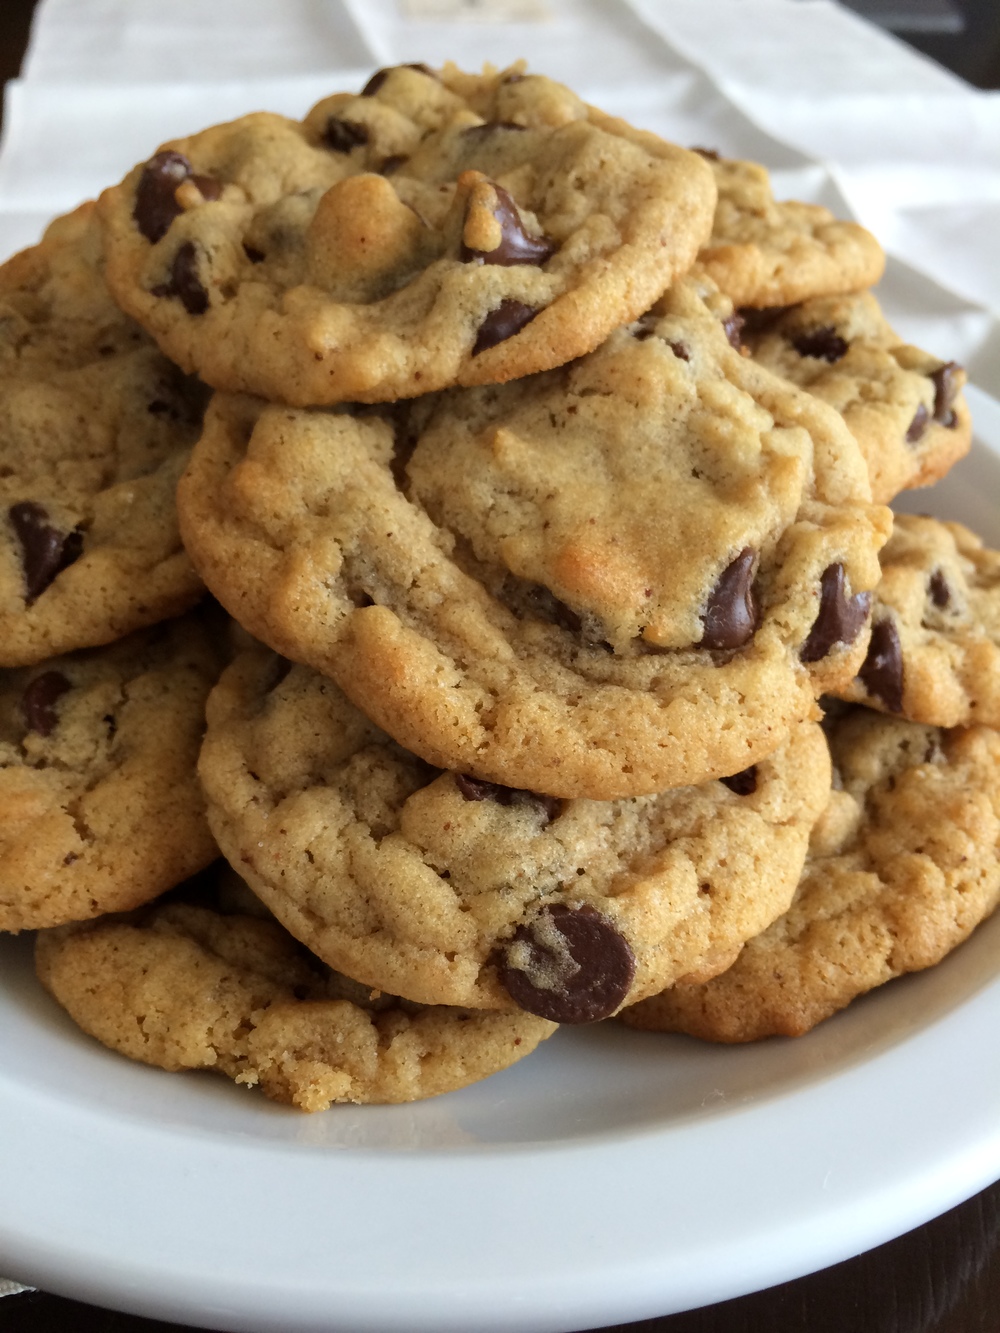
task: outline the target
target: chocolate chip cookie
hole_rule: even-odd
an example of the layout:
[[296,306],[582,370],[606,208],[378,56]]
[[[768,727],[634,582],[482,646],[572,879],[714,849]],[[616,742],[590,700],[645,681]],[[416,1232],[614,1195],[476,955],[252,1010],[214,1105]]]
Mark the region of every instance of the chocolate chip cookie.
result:
[[738,354],[695,283],[680,282],[649,317],[615,332],[595,354],[538,377],[420,400],[413,411],[294,411],[244,397],[217,395],[177,497],[185,544],[210,588],[239,622],[278,651],[327,673],[386,731],[429,762],[512,787],[601,800],[654,792],[739,771],[782,742],[795,721],[812,714],[815,695],[854,676],[866,650],[870,594],[891,515],[868,502],[868,479],[856,443],[834,410]]
[[204,589],[181,545],[173,499],[177,481],[199,429],[206,393],[169,363],[137,325],[117,310],[101,278],[100,236],[92,204],[52,224],[41,242],[0,268],[0,666],[21,666],[75,649],[105,643],[184,610],[201,596]]
[[293,405],[386,401],[451,385],[499,382],[563,363],[592,349],[616,326],[640,315],[677,274],[686,270],[709,231],[716,196],[712,174],[699,157],[589,107],[566,88],[520,67],[469,76],[452,67],[402,66],[378,72],[359,94],[337,94],[319,103],[301,123],[263,112],[167,144],[100,199],[106,232],[108,282],[123,307],[148,329],[171,358],[215,387],[249,391]]
[[994,910],[1000,893],[1000,734],[988,728],[940,730],[855,708],[828,722],[836,783],[829,808],[816,827],[805,873],[788,912],[746,945],[731,969],[704,985],[677,985],[625,1012],[628,1025],[652,1030],[679,1031],[716,1041],[743,1042],[773,1035],[799,1036],[864,993],[899,975],[935,965]]
[[767,169],[755,162],[722,158],[711,152],[704,152],[714,172],[719,199],[709,240],[699,254],[699,263],[738,306],[769,307],[789,305],[813,297],[855,291],[874,285],[882,274],[886,257],[873,235],[856,223],[840,220],[822,206],[795,201],[775,201]]
[[221,665],[214,643],[194,613],[107,645],[58,657],[36,666],[0,671],[0,930],[15,931],[79,920],[144,903],[208,863],[218,854],[207,825],[195,767],[204,727],[204,701]]
[[243,915],[228,915],[186,902],[155,906],[125,918],[108,918],[39,933],[35,965],[42,983],[85,1032],[127,1057],[168,1070],[210,1069],[304,1111],[326,1110],[333,1103],[402,1103],[441,1094],[485,1078],[529,1054],[556,1026],[532,1015],[416,1006],[384,996],[376,998],[312,960],[276,922]]
[[209,803],[209,820],[225,856],[290,932],[331,965],[366,984],[418,1001],[500,1010],[523,1009],[556,1022],[581,1023],[607,1017],[625,1002],[661,989],[667,978],[712,976],[730,962],[743,941],[784,909],[798,880],[812,824],[825,804],[830,780],[826,747],[817,724],[799,723],[782,749],[725,780],[617,802],[564,801],[432,768],[381,733],[326,677],[258,648],[237,657],[209,698],[209,723],[199,769]]
[[1000,553],[986,548],[977,536],[961,524],[902,514],[895,516],[892,536],[881,554],[882,576],[874,595],[872,633],[866,657],[856,678],[838,696],[919,722],[948,727],[977,723],[1000,728]]
[[943,361],[903,342],[885,319],[873,294],[865,292],[852,295],[813,299],[787,309],[749,313],[740,333],[744,344],[758,361],[834,406],[843,416],[865,455],[875,500],[887,502],[903,489],[926,486],[941,478],[970,448],[972,433],[970,413],[961,392],[966,380],[965,371],[953,361]]

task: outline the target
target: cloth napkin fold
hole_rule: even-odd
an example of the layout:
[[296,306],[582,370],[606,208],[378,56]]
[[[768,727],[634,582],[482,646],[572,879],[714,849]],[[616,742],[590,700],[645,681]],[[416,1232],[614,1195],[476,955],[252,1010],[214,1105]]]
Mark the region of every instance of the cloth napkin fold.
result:
[[[359,87],[374,66],[407,61],[508,64],[519,58],[580,90],[589,100],[669,138],[764,162],[771,169],[776,195],[821,203],[870,227],[891,256],[878,296],[901,334],[944,358],[964,361],[980,386],[1000,396],[1000,266],[992,262],[1000,226],[1000,94],[980,92],[830,0],[552,0],[529,9],[550,16],[535,22],[490,17],[510,10],[501,0],[478,0],[475,21],[415,18],[412,4],[381,0],[200,0],[100,0],[41,0],[22,78],[7,87],[0,169],[0,255],[33,242],[48,219],[117,179],[165,139],[262,107],[297,116],[332,89]],[[469,14],[470,5],[454,0],[454,12]]]
[[19,1294],[30,1291],[35,1289],[9,1279],[0,1278],[0,1297]]

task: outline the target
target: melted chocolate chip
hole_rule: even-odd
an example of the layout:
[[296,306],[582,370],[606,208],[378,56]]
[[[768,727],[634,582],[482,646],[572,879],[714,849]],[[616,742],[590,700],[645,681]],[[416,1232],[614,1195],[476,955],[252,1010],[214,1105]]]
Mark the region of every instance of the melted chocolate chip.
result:
[[327,121],[323,137],[326,145],[335,151],[346,154],[356,147],[367,144],[369,140],[369,131],[366,125],[348,121],[331,116]]
[[925,433],[931,419],[930,414],[925,406],[921,403],[917,408],[915,415],[906,432],[905,439],[907,443],[917,443]]
[[405,68],[415,70],[437,80],[437,76],[433,70],[424,63],[408,63],[398,66],[384,68],[377,71],[369,80],[361,91],[360,96],[372,96],[376,94],[394,68]]
[[752,586],[757,554],[750,548],[744,548],[722,573],[709,596],[706,608],[701,617],[704,631],[699,647],[717,649],[734,649],[742,647],[752,638],[758,623],[758,609]]
[[218,200],[221,196],[223,186],[221,181],[214,177],[198,174],[194,174],[191,179],[201,194],[205,202],[212,202]]
[[953,410],[959,391],[959,376],[960,368],[956,362],[952,361],[942,365],[929,376],[935,388],[933,415],[935,421],[952,428],[957,424],[957,416]]
[[742,347],[742,332],[745,320],[739,312],[735,311],[723,321],[723,327],[729,342],[734,350],[740,351]]
[[390,155],[384,159],[378,169],[380,174],[384,176],[388,176],[392,175],[402,167],[408,160],[407,155]]
[[793,336],[791,340],[793,347],[801,356],[824,360],[833,364],[844,357],[848,350],[849,343],[831,326],[824,326],[814,330]]
[[165,150],[154,155],[145,165],[137,187],[133,218],[143,236],[152,243],[159,241],[166,233],[174,219],[183,211],[175,196],[177,187],[192,175],[191,163],[181,153]]
[[476,802],[490,800],[504,807],[531,806],[544,814],[546,824],[558,817],[563,803],[557,798],[523,789],[515,789],[488,781],[478,779],[466,774],[455,773],[455,783],[464,800]]
[[525,229],[513,199],[505,189],[494,184],[496,199],[493,215],[501,227],[501,240],[497,247],[490,251],[479,251],[463,245],[460,254],[461,262],[475,262],[505,266],[524,264],[542,265],[556,250],[555,244],[546,238],[532,236]]
[[192,315],[203,315],[209,307],[208,293],[200,280],[197,268],[198,252],[193,242],[188,241],[181,245],[175,255],[171,270],[170,280],[153,288],[152,294],[159,297],[178,297],[186,311]]
[[720,779],[721,782],[737,795],[742,796],[753,794],[757,788],[757,770],[756,765],[752,765],[738,773]]
[[708,160],[715,161],[721,161],[721,155],[717,150],[705,147],[697,146],[693,146],[691,150]]
[[929,581],[929,591],[933,604],[941,609],[947,607],[951,599],[951,591],[943,572],[939,568],[931,574]]
[[902,652],[898,631],[894,621],[889,618],[874,622],[867,655],[858,675],[870,695],[880,700],[890,712],[898,713],[902,710],[904,670]]
[[35,677],[27,686],[22,696],[21,704],[28,730],[44,736],[50,735],[57,723],[56,703],[71,687],[70,681],[59,671],[49,670]]
[[571,908],[555,903],[543,909],[533,921],[518,928],[498,963],[499,979],[516,1004],[524,1010],[556,1022],[576,1024],[594,1022],[612,1015],[628,996],[637,964],[630,945],[610,921],[590,906]]
[[83,547],[83,534],[79,528],[65,533],[50,524],[48,513],[42,505],[31,501],[21,501],[10,507],[8,516],[22,548],[22,565],[25,581],[25,602],[29,606],[47,589],[59,573],[81,556]]
[[757,335],[770,329],[790,307],[787,306],[772,306],[768,307],[740,307],[738,313],[743,322],[743,332],[749,335]]
[[865,592],[847,596],[844,565],[837,563],[824,570],[821,579],[819,612],[800,652],[802,662],[818,661],[826,656],[837,643],[849,644],[854,641],[866,622],[871,606],[871,593]]
[[515,335],[536,317],[538,310],[514,298],[505,298],[497,308],[488,313],[479,328],[471,354],[475,356],[493,347]]
[[243,246],[244,252],[248,260],[253,264],[261,263],[266,257],[264,253],[255,247],[245,242],[244,241]]

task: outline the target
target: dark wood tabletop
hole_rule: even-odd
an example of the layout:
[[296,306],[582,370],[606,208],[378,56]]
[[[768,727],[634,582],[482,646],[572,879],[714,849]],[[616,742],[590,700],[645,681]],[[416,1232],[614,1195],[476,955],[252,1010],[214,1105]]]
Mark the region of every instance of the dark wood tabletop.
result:
[[[1000,1333],[1000,1181],[950,1212],[895,1240],[828,1269],[770,1289],[702,1309],[605,1329],[602,1333]],[[0,1298],[0,1330],[9,1333],[152,1333],[181,1326],[87,1305],[45,1292],[34,1291]],[[0,0],[0,81],[17,75],[26,48],[34,0]],[[961,67],[960,53],[966,49],[956,39],[954,68],[979,82],[992,85],[1000,71],[999,53],[978,51],[979,62],[973,73]],[[930,51],[947,59],[950,47]],[[971,0],[970,12],[974,17],[978,0]]]

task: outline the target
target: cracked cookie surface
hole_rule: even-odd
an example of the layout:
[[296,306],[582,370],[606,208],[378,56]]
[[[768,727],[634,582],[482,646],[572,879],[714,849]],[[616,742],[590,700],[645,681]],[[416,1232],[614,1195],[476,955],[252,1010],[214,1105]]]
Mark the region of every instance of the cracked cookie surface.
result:
[[458,391],[417,403],[413,411],[296,411],[218,394],[177,496],[185,542],[208,586],[241,624],[276,650],[330,675],[385,731],[430,762],[489,780],[557,795],[610,800],[738,772],[783,741],[792,723],[811,714],[816,694],[854,675],[866,649],[868,593],[878,578],[877,551],[888,531],[889,512],[869,503],[867,475],[856,444],[836,412],[736,353],[697,285],[682,281],[656,307],[658,313],[616,332],[598,351],[565,368],[513,384]]
[[180,902],[154,906],[125,919],[103,919],[40,933],[36,945],[36,969],[44,985],[83,1030],[107,1046],[131,1058],[169,1071],[211,1069],[247,1086],[259,1086],[270,1099],[312,1112],[340,1103],[402,1103],[438,1095],[483,1079],[529,1054],[555,1026],[528,1014],[502,1014],[413,1005],[384,996],[370,1003],[359,988],[309,957],[276,922]]
[[941,478],[970,449],[972,434],[971,417],[961,391],[966,381],[965,370],[953,362],[945,362],[903,342],[886,321],[873,294],[866,293],[809,300],[786,310],[764,311],[756,322],[751,316],[740,335],[754,359],[837,408],[858,442],[867,463],[874,500],[887,503],[903,489],[926,486]]
[[830,773],[825,743],[816,723],[799,724],[784,747],[731,779],[618,802],[562,801],[431,768],[385,736],[328,679],[259,647],[237,657],[209,698],[209,726],[199,765],[213,829],[225,856],[292,934],[331,965],[364,983],[419,1001],[502,1010],[523,1008],[557,1022],[586,1022],[606,1017],[625,1002],[662,988],[666,977],[710,976],[728,964],[743,941],[784,909],[798,880],[811,827],[827,800]]
[[175,485],[199,430],[206,392],[171,365],[142,330],[116,308],[101,277],[100,234],[91,204],[51,224],[42,241],[0,267],[0,615],[0,665],[26,665],[63,652],[109,642],[139,628],[184,611],[204,590],[180,542],[174,502]]
[[830,806],[816,826],[804,875],[789,911],[745,947],[731,968],[702,986],[675,986],[627,1011],[623,1021],[641,1029],[685,1032],[715,1041],[744,1042],[772,1035],[800,1036],[862,994],[902,974],[933,966],[956,947],[993,911],[1000,896],[1000,734],[986,728],[942,730],[879,715],[864,709],[850,709],[828,722],[835,777]]
[[881,276],[886,261],[880,245],[872,234],[856,223],[839,220],[826,207],[795,201],[775,201],[767,169],[757,163],[705,153],[716,179],[718,201],[710,239],[699,253],[698,262],[737,306],[767,307],[788,305],[811,297],[856,291],[873,285]]
[[59,924],[136,906],[179,882],[218,855],[205,820],[204,801],[194,771],[204,727],[204,702],[221,665],[214,645],[194,613],[104,646],[54,658],[36,666],[0,671],[0,930],[15,931]]
[[124,308],[149,330],[172,359],[214,386],[300,406],[355,401],[390,401],[451,385],[503,381],[565,362],[594,348],[613,327],[639,316],[679,272],[688,268],[710,228],[716,187],[701,158],[587,106],[565,87],[516,67],[472,76],[447,67],[401,66],[378,73],[359,94],[324,98],[300,123],[262,112],[169,144],[101,197],[109,284]]

